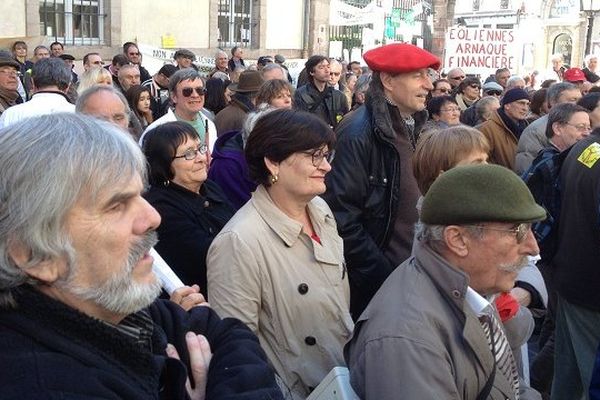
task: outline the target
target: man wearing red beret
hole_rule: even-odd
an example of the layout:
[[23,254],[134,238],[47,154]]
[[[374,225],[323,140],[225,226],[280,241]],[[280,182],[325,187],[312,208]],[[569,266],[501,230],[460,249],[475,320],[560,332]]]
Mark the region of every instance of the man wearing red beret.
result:
[[418,219],[416,205],[420,193],[412,172],[411,158],[422,126],[427,119],[425,107],[427,93],[434,88],[428,74],[429,68],[439,69],[440,61],[431,53],[410,44],[391,44],[365,52],[363,58],[373,72],[365,104],[344,118],[336,130],[338,139],[332,171],[327,175],[327,191],[324,196],[335,215],[339,231],[344,240],[345,255],[351,287],[351,311],[353,318],[357,319],[375,293],[390,273],[411,254],[414,225]]

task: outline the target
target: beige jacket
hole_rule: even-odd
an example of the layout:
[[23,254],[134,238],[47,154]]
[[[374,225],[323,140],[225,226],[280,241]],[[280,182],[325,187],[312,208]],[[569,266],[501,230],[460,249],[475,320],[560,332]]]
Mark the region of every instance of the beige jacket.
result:
[[307,205],[311,219],[322,246],[303,233],[301,224],[291,219],[275,206],[264,187],[259,185],[248,203],[239,210],[214,240],[208,252],[207,265],[209,301],[221,317],[237,317],[245,323],[256,333],[265,352],[286,387],[282,388],[287,398],[302,399],[308,395],[334,366],[345,365],[342,352],[343,346],[352,334],[353,325],[349,312],[349,285],[343,257],[343,243],[337,232],[336,224],[331,211],[325,202],[317,196]]

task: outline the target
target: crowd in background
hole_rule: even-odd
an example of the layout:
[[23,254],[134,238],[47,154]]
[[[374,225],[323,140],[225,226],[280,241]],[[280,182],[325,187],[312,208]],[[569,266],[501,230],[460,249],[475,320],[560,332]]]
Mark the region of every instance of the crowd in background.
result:
[[[515,198],[516,217],[498,199],[511,202],[510,194],[488,188],[494,210],[467,217],[467,211],[436,203],[437,190],[453,194],[451,185],[429,192],[436,180],[450,170],[463,165],[497,164],[526,177],[547,148],[555,154],[566,152],[600,126],[600,80],[596,55],[586,56],[584,68],[563,66],[561,57],[553,57],[553,65],[538,88],[538,73],[521,78],[504,67],[484,79],[455,68],[440,74],[438,58],[416,47],[381,47],[365,57],[368,66],[315,54],[308,59],[294,86],[283,55],[264,55],[254,65],[243,59],[243,47],[215,53],[215,67],[206,75],[197,70],[195,53],[182,48],[152,76],[145,68],[138,45],[130,41],[106,64],[95,51],[83,56],[83,73],[77,75],[73,70],[74,57],[65,53],[62,43],[35,47],[30,60],[25,42],[15,42],[11,50],[0,53],[0,127],[7,130],[29,118],[66,112],[87,115],[109,121],[127,131],[139,145],[147,163],[148,188],[143,197],[161,216],[155,248],[188,287],[185,295],[170,299],[188,309],[207,299],[220,316],[238,318],[256,335],[285,398],[305,399],[334,366],[349,365],[352,387],[363,398],[393,398],[387,373],[374,368],[367,350],[372,340],[380,344],[379,352],[395,356],[398,363],[414,363],[411,352],[425,354],[432,349],[415,344],[420,339],[383,312],[387,300],[408,301],[409,281],[429,292],[433,304],[439,300],[432,287],[466,298],[435,276],[431,288],[406,272],[393,272],[415,261],[442,265],[449,261],[433,255],[436,226],[485,222],[510,222],[525,263],[509,266],[520,273],[507,283],[486,286],[471,275],[473,289],[491,302],[511,348],[495,354],[494,320],[484,327],[494,357],[492,373],[486,366],[471,370],[472,356],[458,357],[466,370],[456,372],[453,381],[464,375],[463,396],[455,396],[449,382],[418,389],[421,370],[405,375],[415,381],[414,399],[434,392],[441,397],[476,398],[498,383],[514,398],[566,398],[559,394],[572,390],[568,368],[553,362],[565,354],[554,350],[555,335],[564,344],[565,297],[573,295],[550,277],[535,257],[539,249],[529,225],[544,218],[544,211],[527,199]],[[541,331],[538,357],[525,366],[519,357],[534,329]],[[413,346],[399,348],[376,335],[392,327],[405,333]],[[528,192],[503,171],[481,172],[483,179],[499,179],[520,196]],[[588,360],[578,390],[588,396],[593,364]],[[596,319],[597,307],[577,300],[572,315],[591,308]],[[462,351],[460,343],[450,340],[446,345],[452,359]],[[409,307],[396,315],[416,319]],[[439,321],[457,328],[453,320],[445,315]],[[389,281],[401,285],[403,294],[396,294]],[[424,313],[437,312],[431,304],[423,303]],[[474,193],[481,189],[465,184],[465,192]],[[435,370],[436,357],[423,356]],[[503,374],[504,383],[493,382],[495,374]],[[480,225],[479,238],[485,229],[508,231]],[[443,331],[440,336],[452,337],[456,332]],[[464,219],[448,220],[464,212]]]

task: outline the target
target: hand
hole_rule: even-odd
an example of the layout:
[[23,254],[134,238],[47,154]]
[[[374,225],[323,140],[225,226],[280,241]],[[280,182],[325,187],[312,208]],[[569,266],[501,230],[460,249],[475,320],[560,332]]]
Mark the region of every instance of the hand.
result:
[[204,296],[200,293],[200,289],[198,285],[190,286],[185,286],[178,289],[173,292],[170,297],[171,301],[181,306],[185,311],[189,311],[192,307],[199,306],[210,306],[210,304],[205,300]]
[[[207,379],[210,361],[212,357],[210,346],[206,338],[202,335],[197,335],[192,332],[188,332],[185,337],[190,360],[191,373],[196,386],[192,388],[189,378],[186,381],[186,389],[189,395],[192,400],[204,400],[206,396],[206,389]],[[176,349],[172,344],[168,344],[166,350],[167,356],[180,360],[179,354]]]

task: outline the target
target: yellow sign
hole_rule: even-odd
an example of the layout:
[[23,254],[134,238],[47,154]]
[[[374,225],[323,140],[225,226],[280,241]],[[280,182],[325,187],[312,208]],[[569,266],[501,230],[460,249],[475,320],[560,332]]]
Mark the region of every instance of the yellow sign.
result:
[[587,147],[580,155],[577,160],[589,168],[592,168],[596,162],[600,159],[600,143],[594,142]]
[[161,47],[165,49],[175,48],[176,46],[176,41],[174,36],[168,34],[161,37],[161,42],[162,46]]

